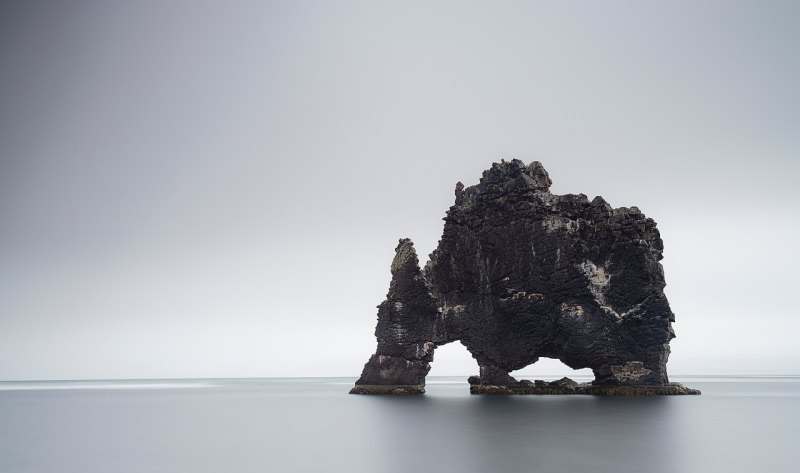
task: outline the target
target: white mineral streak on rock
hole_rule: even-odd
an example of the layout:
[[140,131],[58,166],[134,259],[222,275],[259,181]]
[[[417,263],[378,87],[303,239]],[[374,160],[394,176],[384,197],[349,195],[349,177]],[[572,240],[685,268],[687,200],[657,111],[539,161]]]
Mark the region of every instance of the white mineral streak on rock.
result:
[[578,304],[572,304],[562,303],[561,307],[561,311],[563,315],[574,317],[579,317],[584,315],[584,310],[582,306]]
[[622,382],[635,382],[637,381],[651,372],[652,371],[644,367],[644,363],[640,361],[631,361],[621,365],[612,365],[610,368],[615,378]]
[[403,327],[399,324],[394,323],[391,327],[391,333],[395,341],[403,341],[408,334],[408,330]]
[[416,350],[415,355],[416,353],[417,358],[422,358],[433,352],[435,348],[435,343],[428,341],[423,344],[416,346]]
[[605,298],[605,293],[608,289],[611,277],[602,266],[598,266],[592,262],[587,260],[580,266],[587,278],[589,283],[589,288],[599,306],[608,314],[620,319],[622,316],[615,311],[607,302]]
[[524,291],[519,291],[509,290],[512,300],[524,299],[531,300],[543,300],[544,298],[543,294],[539,293],[528,293]]
[[542,227],[545,228],[548,233],[563,229],[569,232],[576,230],[578,226],[576,221],[572,220],[568,218],[562,217],[555,215],[550,215],[542,220]]

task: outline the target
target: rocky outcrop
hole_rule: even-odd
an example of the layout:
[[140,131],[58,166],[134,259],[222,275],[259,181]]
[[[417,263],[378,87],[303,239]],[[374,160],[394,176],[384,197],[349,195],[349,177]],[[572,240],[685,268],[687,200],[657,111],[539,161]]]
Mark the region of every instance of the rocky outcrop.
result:
[[446,338],[439,334],[443,327],[441,311],[432,295],[419,266],[418,258],[410,239],[401,239],[391,266],[392,278],[386,300],[378,306],[378,321],[375,332],[378,343],[377,351],[366,364],[361,377],[353,391],[359,393],[424,393],[425,376],[429,372],[435,346],[446,342]]
[[669,383],[662,385],[594,385],[590,383],[578,383],[566,377],[555,381],[549,382],[541,380],[530,381],[525,380],[509,385],[501,385],[483,384],[471,378],[470,394],[514,394],[537,395],[558,395],[571,394],[617,396],[685,395],[695,395],[700,394],[699,390],[687,388],[679,383]]
[[661,263],[663,246],[655,222],[635,207],[614,209],[600,196],[590,201],[584,194],[555,195],[550,192],[551,178],[539,162],[528,165],[516,160],[492,164],[476,186],[455,185],[455,203],[447,213],[442,237],[422,272],[411,240],[401,239],[391,266],[392,279],[386,300],[379,306],[376,334],[378,346],[351,393],[422,392],[435,347],[459,340],[477,360],[480,376],[471,378],[473,392],[487,392],[492,387],[524,387],[507,373],[535,363],[540,357],[556,358],[573,368],[591,368],[595,376],[592,387],[647,386],[670,387],[666,369],[674,317],[663,291],[665,284]]

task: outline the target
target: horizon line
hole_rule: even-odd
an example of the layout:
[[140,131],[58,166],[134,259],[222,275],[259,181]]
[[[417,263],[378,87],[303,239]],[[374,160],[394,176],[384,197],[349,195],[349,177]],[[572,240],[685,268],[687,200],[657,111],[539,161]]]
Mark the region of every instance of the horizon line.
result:
[[[106,381],[170,381],[181,380],[185,381],[200,380],[244,380],[267,379],[316,379],[321,378],[338,379],[349,378],[358,379],[358,375],[349,375],[347,376],[256,376],[234,377],[182,377],[166,378],[162,377],[152,378],[93,378],[71,379],[62,378],[46,379],[12,379],[0,380],[0,383],[47,382],[83,382]],[[682,378],[800,378],[800,374],[674,374],[669,377]],[[521,374],[514,377],[520,378],[525,376],[540,377],[571,377],[560,373],[529,375]],[[474,375],[431,375],[426,379],[463,377],[467,378]],[[577,377],[592,378],[592,374],[573,374],[572,376]]]

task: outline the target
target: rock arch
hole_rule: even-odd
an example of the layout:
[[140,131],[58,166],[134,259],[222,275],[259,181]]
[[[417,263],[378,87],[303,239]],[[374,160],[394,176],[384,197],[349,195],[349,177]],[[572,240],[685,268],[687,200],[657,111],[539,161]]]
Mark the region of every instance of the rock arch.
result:
[[556,195],[549,192],[551,180],[539,161],[527,165],[514,159],[493,164],[477,185],[466,188],[459,182],[455,190],[455,203],[447,212],[442,238],[422,271],[411,239],[400,239],[391,267],[392,277],[387,297],[378,307],[377,350],[367,363],[352,393],[422,393],[436,346],[455,341],[463,343],[479,365],[479,377],[472,377],[473,392],[482,392],[480,386],[523,392],[534,384],[517,382],[508,373],[536,362],[541,357],[557,358],[573,369],[591,368],[595,376],[592,386],[670,386],[666,369],[674,317],[663,291],[665,284],[661,263],[663,244],[655,223],[635,207],[614,209],[600,196],[591,201],[583,194]]

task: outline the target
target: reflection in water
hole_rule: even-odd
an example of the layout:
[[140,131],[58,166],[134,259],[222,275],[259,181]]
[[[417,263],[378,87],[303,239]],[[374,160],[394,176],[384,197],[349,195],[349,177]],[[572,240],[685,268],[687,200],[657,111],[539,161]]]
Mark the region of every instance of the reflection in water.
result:
[[207,380],[128,382],[123,389],[100,389],[81,383],[63,384],[50,389],[41,384],[15,384],[11,390],[0,385],[0,471],[5,473],[96,472],[314,472],[327,471],[388,473],[424,470],[438,472],[579,472],[755,471],[794,472],[793,457],[800,414],[800,378],[685,380],[703,391],[703,396],[628,398],[577,396],[470,396],[464,379],[433,379],[426,396],[347,396],[352,379],[310,378],[305,379]]
[[382,471],[399,472],[418,468],[421,463],[435,465],[435,471],[527,471],[534,467],[538,471],[583,471],[603,465],[614,465],[614,472],[641,471],[645,463],[649,472],[674,471],[676,462],[671,460],[672,440],[679,431],[669,398],[606,398],[567,396],[476,396],[463,398],[376,398],[373,402],[379,406],[374,411],[379,428],[378,435],[388,440],[382,450],[383,461]]

